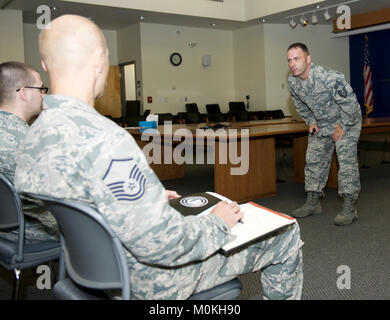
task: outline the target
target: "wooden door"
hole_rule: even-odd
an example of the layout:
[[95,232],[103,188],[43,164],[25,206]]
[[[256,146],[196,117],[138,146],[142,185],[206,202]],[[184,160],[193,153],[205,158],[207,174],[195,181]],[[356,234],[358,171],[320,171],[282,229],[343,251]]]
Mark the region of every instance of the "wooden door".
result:
[[95,101],[95,109],[103,115],[109,115],[115,118],[121,117],[121,102],[120,71],[119,66],[110,66],[109,71],[107,78],[107,83],[105,91],[104,96],[100,98]]

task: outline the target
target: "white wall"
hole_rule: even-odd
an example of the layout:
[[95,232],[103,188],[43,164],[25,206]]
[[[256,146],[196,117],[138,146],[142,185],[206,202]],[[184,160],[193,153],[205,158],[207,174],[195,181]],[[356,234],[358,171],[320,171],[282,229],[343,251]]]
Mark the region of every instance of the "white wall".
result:
[[251,27],[240,29],[233,32],[234,46],[234,72],[236,101],[242,101],[246,102],[246,95],[250,95],[250,107],[249,111],[260,110],[264,110],[266,101],[265,82],[265,66],[264,43],[264,29],[263,25],[257,25]]
[[266,109],[276,109],[281,108],[288,115],[296,115],[295,108],[291,100],[289,91],[287,85],[287,80],[289,73],[287,62],[287,49],[289,45],[295,42],[302,42],[306,44],[312,57],[312,61],[317,64],[325,65],[329,67],[345,74],[348,82],[350,77],[349,68],[349,42],[348,38],[331,39],[331,26],[323,26],[319,25],[313,26],[310,25],[304,28],[298,26],[294,29],[291,29],[288,24],[264,24],[265,79]]
[[[197,102],[200,112],[206,112],[204,104],[215,103],[220,104],[221,110],[226,111],[228,107],[227,103],[235,98],[233,56],[233,39],[231,31],[216,30],[141,23],[141,32],[142,74],[143,79],[144,109],[151,109],[151,112],[158,113],[170,112],[174,114],[185,111],[185,103]],[[178,52],[182,55],[183,63],[177,67],[170,64],[169,57],[174,52]],[[202,67],[202,57],[207,54],[211,56],[211,67]],[[196,47],[190,48],[188,44],[190,42],[197,42]],[[153,103],[147,103],[147,96],[153,97]]]
[[117,47],[118,63],[135,62],[135,80],[141,85],[137,89],[136,93],[137,99],[141,101],[141,111],[144,111],[143,102],[142,69],[141,46],[140,24],[134,24],[117,31]]
[[23,19],[21,11],[13,10],[0,10],[0,63],[8,61],[12,61],[25,62],[24,52],[23,33]]

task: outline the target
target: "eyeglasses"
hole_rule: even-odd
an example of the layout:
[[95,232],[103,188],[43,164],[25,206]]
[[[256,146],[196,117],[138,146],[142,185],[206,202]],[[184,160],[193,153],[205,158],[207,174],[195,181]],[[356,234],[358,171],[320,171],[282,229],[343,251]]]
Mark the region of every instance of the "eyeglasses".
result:
[[[27,86],[23,87],[24,88],[37,89],[39,89],[40,90],[42,94],[47,94],[47,93],[49,89],[48,87],[38,87],[30,86]],[[18,92],[23,88],[20,88],[21,89],[17,89],[16,92]]]

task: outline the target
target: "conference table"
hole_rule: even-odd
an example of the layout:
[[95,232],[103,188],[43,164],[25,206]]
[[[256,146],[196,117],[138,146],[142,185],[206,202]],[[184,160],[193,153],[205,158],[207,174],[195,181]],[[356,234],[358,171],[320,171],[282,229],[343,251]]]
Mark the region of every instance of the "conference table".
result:
[[[214,172],[214,191],[238,202],[242,202],[275,195],[277,187],[276,176],[275,139],[284,135],[288,135],[293,138],[294,178],[296,182],[304,183],[304,170],[308,131],[308,126],[300,119],[287,118],[272,120],[257,120],[241,122],[221,123],[228,127],[216,130],[208,129],[200,129],[207,125],[206,123],[192,124],[175,124],[166,126],[161,125],[154,129],[142,132],[138,129],[126,129],[132,135],[144,152],[156,174],[161,180],[182,178],[185,176],[184,165],[192,162],[183,162],[184,157],[179,157],[179,161],[172,160],[172,154],[181,155],[193,147],[195,164],[209,163],[205,161],[196,162],[202,158],[197,156],[197,152],[207,152],[207,157],[212,153]],[[390,118],[370,118],[363,121],[362,135],[374,133],[390,133]],[[331,188],[337,188],[337,176],[338,166],[336,156],[334,155],[327,186]],[[161,154],[156,158],[154,152],[157,145],[161,146]],[[175,150],[179,145],[181,149]],[[247,165],[248,171],[244,170]]]

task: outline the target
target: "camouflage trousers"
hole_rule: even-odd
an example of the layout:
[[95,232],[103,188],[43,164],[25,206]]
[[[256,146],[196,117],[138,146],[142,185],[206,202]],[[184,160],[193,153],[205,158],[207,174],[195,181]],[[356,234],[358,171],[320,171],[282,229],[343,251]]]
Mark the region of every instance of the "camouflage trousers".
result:
[[[48,210],[44,207],[27,208],[27,210],[25,206],[23,207],[24,211],[25,233],[24,235],[26,243],[36,243],[40,241],[47,240],[59,240],[59,233],[58,226],[55,219]],[[0,232],[0,237],[13,241],[17,241],[19,234],[18,228],[13,228],[8,230],[4,230]]]
[[357,147],[360,131],[360,127],[359,130],[354,130],[349,133],[345,133],[339,141],[334,142],[332,136],[309,135],[308,147],[306,153],[305,176],[305,192],[311,191],[323,193],[328,179],[333,154],[335,149],[339,165],[338,178],[338,192],[340,196],[348,195],[357,200],[361,188],[360,183],[359,170],[357,154]]
[[299,225],[296,223],[236,253],[226,256],[219,254],[215,254],[202,263],[201,274],[196,290],[198,292],[214,287],[219,284],[226,282],[240,275],[261,270],[261,286],[264,299],[300,299],[302,291],[303,281],[302,247],[303,243],[300,238]]

